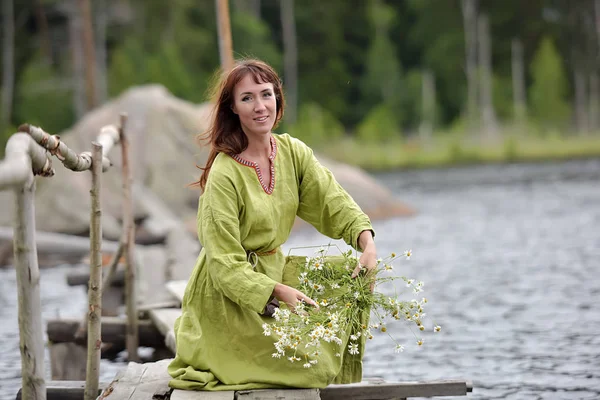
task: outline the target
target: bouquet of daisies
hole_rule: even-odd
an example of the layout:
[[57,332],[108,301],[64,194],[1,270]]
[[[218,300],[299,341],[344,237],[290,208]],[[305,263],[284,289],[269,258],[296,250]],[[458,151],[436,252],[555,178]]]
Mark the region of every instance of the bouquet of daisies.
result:
[[[424,283],[404,276],[395,275],[393,263],[401,258],[409,260],[412,254],[410,250],[398,255],[394,253],[382,259],[378,259],[376,269],[370,274],[361,273],[355,278],[351,278],[352,272],[358,264],[358,259],[351,250],[344,252],[338,250],[341,255],[335,256],[328,255],[329,248],[336,246],[321,247],[298,267],[294,286],[319,304],[320,309],[316,309],[303,303],[298,303],[293,312],[284,306],[275,310],[272,322],[263,324],[264,334],[275,338],[273,358],[286,358],[289,362],[303,361],[297,354],[301,347],[306,369],[318,362],[321,345],[338,346],[337,357],[344,351],[354,356],[364,350],[364,339],[372,339],[375,331],[387,333],[392,340],[396,352],[402,352],[405,346],[388,332],[387,325],[389,321],[400,321],[408,324],[410,328],[416,327],[417,331],[426,330],[424,322],[427,298],[403,300],[395,282],[400,281],[402,288],[410,290],[413,295],[423,292]],[[387,296],[377,291],[378,286],[390,281],[396,293],[392,296]],[[423,340],[412,330],[418,347],[423,345]],[[440,326],[432,324],[435,333],[441,330]],[[376,320],[369,322],[369,314]],[[373,282],[375,287],[372,292],[370,288]]]

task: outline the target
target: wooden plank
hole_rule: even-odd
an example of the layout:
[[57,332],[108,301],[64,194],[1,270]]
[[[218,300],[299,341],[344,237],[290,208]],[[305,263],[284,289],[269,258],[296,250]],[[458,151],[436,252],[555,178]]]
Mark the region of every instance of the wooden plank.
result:
[[175,321],[181,314],[181,309],[168,308],[166,309],[149,310],[149,315],[151,320],[156,326],[159,331],[163,334],[165,338],[164,342],[166,347],[171,350],[175,355],[176,351],[176,346],[174,328]]
[[170,400],[234,400],[235,396],[235,391],[200,391],[178,390],[173,390],[170,397]]
[[[87,342],[87,336],[82,337],[80,340],[75,340],[75,334],[81,322],[81,319],[60,319],[56,320],[48,320],[47,327],[48,340],[53,343],[60,343],[71,342],[80,343],[85,345]],[[102,339],[103,343],[112,343],[114,347],[120,347],[124,349],[126,329],[126,319],[118,317],[102,317]],[[140,320],[138,323],[140,345],[154,348],[164,346],[164,340],[163,336],[150,320]]]
[[[81,400],[84,396],[85,381],[50,381],[46,383],[46,400]],[[110,384],[106,382],[100,382],[99,387],[99,393],[107,387]],[[22,400],[22,389],[19,390],[16,396],[16,400]]]
[[150,303],[140,304],[138,307],[138,313],[141,314],[146,313],[151,310],[157,309],[168,308],[179,308],[180,304],[180,302],[174,299],[172,300],[154,303]]
[[187,284],[187,280],[177,280],[175,281],[170,281],[165,284],[167,291],[173,296],[181,302],[182,302]]
[[252,390],[236,391],[236,400],[310,400],[320,400],[319,389],[270,389],[268,390]]
[[161,333],[166,336],[166,334],[174,328],[175,321],[181,314],[182,310],[178,308],[164,308],[162,309],[157,309],[149,310],[148,312],[150,319]]
[[345,400],[349,399],[358,400],[373,400],[397,398],[422,397],[445,396],[465,396],[470,390],[468,382],[464,381],[445,380],[443,381],[413,382],[390,382],[375,384],[368,384],[362,383],[342,385],[331,385],[321,390],[320,395],[322,400]]
[[[83,285],[87,286],[89,281],[89,266],[84,268],[80,268],[74,269],[66,274],[66,279],[67,285],[72,286],[76,286]],[[111,285],[114,286],[123,287],[125,279],[125,271],[121,268],[115,272],[111,281]],[[106,270],[109,268],[103,268]]]
[[127,368],[119,374],[103,392],[99,399],[118,400],[145,400],[165,398],[171,392],[167,385],[171,379],[167,372],[167,366],[173,360],[169,359],[165,359],[154,363],[141,364],[132,362],[128,364]]

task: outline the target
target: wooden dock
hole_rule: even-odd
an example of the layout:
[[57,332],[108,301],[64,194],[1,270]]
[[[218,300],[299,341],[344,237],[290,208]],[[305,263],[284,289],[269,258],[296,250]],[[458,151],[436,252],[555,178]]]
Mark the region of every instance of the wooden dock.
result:
[[[471,382],[458,380],[419,382],[388,382],[381,379],[370,379],[360,383],[344,385],[331,385],[323,389],[273,389],[213,392],[173,390],[167,386],[170,379],[166,368],[172,359],[167,359],[152,363],[130,363],[112,382],[101,384],[102,392],[97,400],[288,400],[399,400],[417,397],[464,396],[473,390]],[[84,382],[49,382],[47,390],[47,400],[80,400],[83,396]],[[17,400],[21,399],[19,392]]]
[[[457,380],[417,382],[388,382],[381,379],[369,379],[360,383],[344,385],[331,385],[323,389],[286,389],[227,391],[217,392],[172,390],[167,386],[170,379],[166,368],[172,359],[170,355],[159,361],[143,363],[131,363],[111,382],[102,384],[98,400],[285,400],[355,400],[398,400],[419,397],[464,396],[472,391],[472,384],[468,381]],[[146,319],[140,320],[140,337],[144,343],[152,343],[155,347],[164,346],[171,355],[175,354],[174,322],[181,313],[180,305],[185,291],[186,281],[171,281],[163,286],[171,299],[164,303],[159,303],[154,306],[142,307]],[[61,400],[82,399],[85,381],[53,381],[48,384],[48,400]],[[115,318],[103,317],[103,334],[113,338],[124,339],[125,322]],[[56,331],[65,332],[65,337],[70,337],[77,327],[78,321],[72,320],[67,326],[64,321],[59,329],[49,324],[49,337],[59,340]]]

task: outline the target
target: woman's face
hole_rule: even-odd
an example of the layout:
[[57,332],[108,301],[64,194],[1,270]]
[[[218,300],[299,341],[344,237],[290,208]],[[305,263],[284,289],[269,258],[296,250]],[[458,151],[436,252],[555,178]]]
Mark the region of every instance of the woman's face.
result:
[[232,108],[234,113],[238,115],[242,128],[247,136],[263,135],[270,133],[274,125],[277,112],[276,97],[275,99],[274,87],[272,83],[255,83],[252,75],[248,74],[234,87],[234,103]]

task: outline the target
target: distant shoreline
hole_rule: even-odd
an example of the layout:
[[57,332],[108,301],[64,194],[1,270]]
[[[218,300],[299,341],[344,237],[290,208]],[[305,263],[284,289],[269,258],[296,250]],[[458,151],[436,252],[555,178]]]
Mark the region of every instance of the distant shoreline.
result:
[[513,137],[508,137],[493,145],[474,144],[466,140],[446,138],[435,140],[426,147],[416,140],[410,141],[393,140],[386,143],[360,142],[352,138],[344,139],[333,144],[314,147],[322,154],[339,162],[346,163],[373,172],[388,172],[396,170],[410,170],[429,169],[497,164],[539,163],[600,158],[600,135],[562,138],[529,138],[518,140]]

